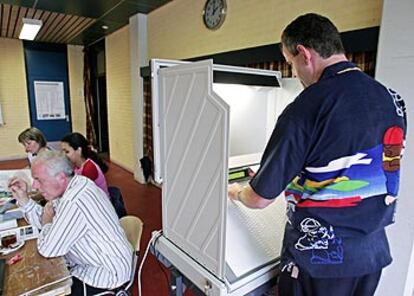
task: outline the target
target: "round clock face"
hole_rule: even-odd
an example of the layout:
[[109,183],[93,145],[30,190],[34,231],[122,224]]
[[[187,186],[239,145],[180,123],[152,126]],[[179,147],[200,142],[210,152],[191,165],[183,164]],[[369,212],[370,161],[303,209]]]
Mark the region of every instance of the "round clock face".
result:
[[224,0],[207,0],[205,6],[204,5],[203,18],[204,23],[208,29],[216,29],[220,27],[224,21],[226,13],[226,1]]

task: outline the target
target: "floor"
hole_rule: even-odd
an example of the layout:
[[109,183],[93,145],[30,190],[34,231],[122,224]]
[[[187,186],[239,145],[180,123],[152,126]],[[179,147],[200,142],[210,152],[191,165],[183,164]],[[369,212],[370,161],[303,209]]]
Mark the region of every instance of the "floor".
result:
[[[116,165],[110,163],[108,172],[105,174],[109,185],[116,186],[121,189],[128,214],[135,215],[141,218],[144,223],[144,227],[143,236],[141,242],[141,254],[143,254],[147,246],[152,231],[161,229],[161,193],[160,189],[152,185],[142,185],[135,181],[132,174]],[[155,257],[149,254],[144,264],[142,272],[142,296],[160,296],[169,295],[168,290],[168,271],[159,264]],[[16,169],[23,168],[27,166],[26,160],[16,160],[12,161],[6,161],[0,162],[0,169]],[[138,295],[137,288],[137,282],[133,288],[133,296]]]

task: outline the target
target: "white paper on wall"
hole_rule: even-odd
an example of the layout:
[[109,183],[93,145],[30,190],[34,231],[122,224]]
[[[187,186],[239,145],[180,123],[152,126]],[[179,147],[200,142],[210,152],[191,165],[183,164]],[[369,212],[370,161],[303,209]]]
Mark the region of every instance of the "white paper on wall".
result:
[[66,118],[66,114],[64,100],[64,87],[62,81],[34,81],[35,98],[36,104],[37,120],[57,120]]

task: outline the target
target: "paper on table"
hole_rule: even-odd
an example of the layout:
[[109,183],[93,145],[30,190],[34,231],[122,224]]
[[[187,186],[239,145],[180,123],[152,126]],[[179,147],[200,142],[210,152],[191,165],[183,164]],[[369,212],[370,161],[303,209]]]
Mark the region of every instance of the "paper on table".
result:
[[21,208],[17,208],[6,211],[4,214],[0,214],[0,222],[3,221],[11,220],[15,219],[19,219],[24,217],[23,210],[22,212]]
[[261,210],[256,210],[250,209],[244,206],[239,202],[228,202],[226,241],[226,262],[234,274],[238,277],[270,262],[280,256],[286,218],[285,202],[283,196],[279,196],[273,203],[266,208]]
[[0,231],[7,230],[7,229],[16,228],[18,226],[17,221],[16,219],[10,219],[12,220],[8,220],[6,221],[0,222]]

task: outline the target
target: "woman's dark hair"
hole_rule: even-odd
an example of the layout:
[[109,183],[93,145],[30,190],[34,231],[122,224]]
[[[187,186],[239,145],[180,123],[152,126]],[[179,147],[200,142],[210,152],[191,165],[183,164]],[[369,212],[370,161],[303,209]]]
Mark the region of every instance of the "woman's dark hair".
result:
[[326,17],[313,13],[310,13],[300,16],[291,22],[284,30],[281,37],[281,43],[291,54],[295,56],[298,54],[297,45],[302,45],[308,48],[312,48],[314,50],[323,58],[327,58],[335,54],[340,54],[345,52],[338,30],[332,22]]
[[68,134],[61,139],[61,142],[65,142],[66,143],[75,150],[77,150],[80,146],[82,153],[82,157],[86,159],[90,158],[91,159],[100,167],[103,173],[105,173],[108,171],[108,167],[106,163],[102,160],[94,150],[93,151],[87,140],[82,134],[75,132],[76,133],[72,133]]

